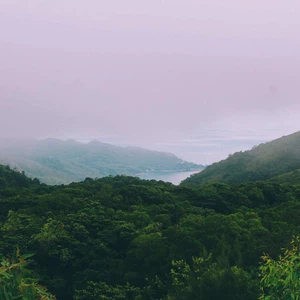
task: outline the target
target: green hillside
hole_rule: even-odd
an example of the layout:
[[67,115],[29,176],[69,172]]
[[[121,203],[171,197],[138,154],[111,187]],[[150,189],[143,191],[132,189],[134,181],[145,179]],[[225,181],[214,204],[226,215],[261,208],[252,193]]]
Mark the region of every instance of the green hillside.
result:
[[[107,177],[95,180],[88,178],[83,182],[57,186],[50,186],[28,178],[22,173],[13,171],[8,167],[0,166],[0,299],[56,300],[71,300],[126,299],[169,300],[196,299],[251,300],[258,299],[262,286],[260,274],[261,256],[266,252],[273,258],[278,257],[282,247],[287,247],[293,236],[300,236],[300,185],[279,184],[266,181],[262,182],[236,185],[215,184],[196,189],[164,182],[123,176]],[[269,295],[267,286],[263,296]],[[274,299],[284,299],[277,295]]]
[[16,189],[20,189],[26,187],[35,186],[33,185],[39,184],[39,180],[37,179],[31,179],[27,177],[24,173],[19,171],[19,172],[13,170],[8,166],[6,166],[0,165],[0,190],[12,188]]
[[136,147],[121,147],[112,145],[94,140],[87,144],[80,143],[73,140],[62,141],[57,139],[47,139],[45,140],[4,140],[0,141],[0,163],[10,166],[26,173],[31,178],[39,178],[42,182],[50,184],[58,184],[82,181],[87,177],[98,178],[105,176],[118,174],[133,175],[149,171],[190,171],[203,169],[203,166],[187,162],[170,153],[153,151]]
[[300,183],[300,169],[297,169],[297,170],[287,173],[271,178],[270,181],[275,183],[279,183],[298,184]]
[[[234,153],[226,159],[208,166],[205,170],[184,180],[182,184],[188,185],[201,186],[215,182],[221,182],[231,184],[251,182],[270,179],[274,177],[295,171],[300,168],[300,132],[295,133],[258,146],[248,151]],[[293,177],[295,181],[294,174]]]

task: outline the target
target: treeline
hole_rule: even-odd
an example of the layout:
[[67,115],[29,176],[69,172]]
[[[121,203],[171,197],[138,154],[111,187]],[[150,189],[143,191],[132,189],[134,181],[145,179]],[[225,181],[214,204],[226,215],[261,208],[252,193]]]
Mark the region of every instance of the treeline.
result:
[[226,159],[212,164],[201,172],[193,175],[185,180],[183,184],[198,187],[217,182],[221,182],[229,184],[238,184],[266,180],[270,180],[278,182],[287,181],[292,181],[297,172],[299,179],[300,165],[300,131],[295,133],[252,148],[251,150],[242,152],[243,151],[237,152],[231,155]]
[[59,300],[128,299],[206,299],[243,300],[257,299],[260,294],[259,268],[262,254],[267,253],[276,259],[282,247],[286,247],[294,235],[300,235],[300,185],[294,185],[263,182],[238,185],[214,184],[198,189],[174,185],[160,181],[149,181],[124,176],[108,177],[96,180],[87,178],[84,182],[58,186],[49,186],[27,178],[24,174],[11,171],[8,167],[0,167],[0,252],[3,259],[9,258],[18,248],[22,254],[32,253],[30,267],[39,284],[45,287]]

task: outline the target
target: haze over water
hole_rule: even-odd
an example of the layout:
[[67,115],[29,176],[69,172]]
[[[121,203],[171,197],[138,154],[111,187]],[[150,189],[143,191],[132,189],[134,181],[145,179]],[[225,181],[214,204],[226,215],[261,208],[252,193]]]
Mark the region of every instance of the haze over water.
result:
[[170,182],[176,185],[180,184],[181,182],[182,181],[193,174],[198,173],[200,172],[198,171],[194,171],[192,172],[163,172],[165,173],[159,172],[153,172],[143,173],[138,175],[141,179],[145,179],[149,180],[153,179],[158,181],[161,180],[166,182]]

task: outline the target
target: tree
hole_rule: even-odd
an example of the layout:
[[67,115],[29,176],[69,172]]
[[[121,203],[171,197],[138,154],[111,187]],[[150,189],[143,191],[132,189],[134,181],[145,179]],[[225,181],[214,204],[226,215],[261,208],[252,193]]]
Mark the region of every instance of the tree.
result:
[[135,300],[142,299],[141,289],[134,287],[129,284],[123,285],[110,286],[103,282],[97,283],[93,282],[89,282],[87,288],[83,290],[76,290],[74,300],[96,300],[101,299],[106,300],[110,299],[121,300],[130,299]]
[[4,258],[1,260],[0,275],[0,299],[7,300],[19,299],[30,300],[53,300],[57,299],[54,296],[47,292],[46,288],[42,287],[41,285],[37,284],[38,280],[34,278],[31,278],[32,272],[26,268],[29,263],[28,258],[32,257],[32,254],[26,255],[21,256],[18,248],[16,252],[12,259]]
[[273,300],[277,299],[286,300],[300,300],[300,237],[298,236],[293,239],[291,243],[291,249],[286,249],[283,255],[280,255],[278,260],[274,260],[268,255],[262,256],[264,264],[260,268],[261,282],[261,286],[262,294],[259,299],[264,300]]
[[226,261],[220,257],[214,263],[209,254],[205,259],[201,257],[193,258],[191,264],[189,264],[183,260],[175,261],[172,262],[172,268],[168,277],[171,279],[171,285],[168,289],[168,294],[165,300],[182,300],[207,299],[240,300],[248,300],[257,298],[257,291],[255,282],[247,272],[236,266],[232,266],[230,267]]

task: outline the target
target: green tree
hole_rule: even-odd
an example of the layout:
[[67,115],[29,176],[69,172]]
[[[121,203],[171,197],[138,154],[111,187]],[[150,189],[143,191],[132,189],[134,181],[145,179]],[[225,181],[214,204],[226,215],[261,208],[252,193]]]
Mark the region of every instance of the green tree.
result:
[[123,286],[119,285],[114,286],[110,286],[103,282],[97,283],[93,282],[89,282],[87,288],[83,290],[76,290],[74,300],[96,300],[101,299],[106,300],[113,299],[118,300],[133,299],[137,300],[142,299],[141,289],[134,287],[127,283],[127,284]]
[[7,300],[15,300],[19,299],[28,300],[53,300],[57,299],[54,296],[47,292],[46,288],[45,288],[38,284],[38,280],[34,278],[31,278],[32,272],[26,268],[29,263],[28,259],[34,255],[29,254],[21,256],[18,248],[16,252],[12,259],[4,258],[1,260],[0,275],[0,299]]
[[171,279],[171,285],[168,289],[168,294],[165,300],[187,300],[202,299],[245,300],[256,299],[258,290],[255,282],[247,272],[236,266],[229,266],[225,259],[220,258],[213,262],[210,254],[205,259],[201,257],[196,258],[194,257],[191,264],[186,263],[184,260],[174,261],[172,263],[172,268],[168,277]]
[[261,282],[261,286],[262,294],[259,299],[264,300],[273,300],[277,299],[286,300],[300,300],[300,237],[298,236],[293,239],[291,243],[291,249],[286,249],[283,255],[280,255],[278,260],[274,260],[268,255],[262,256],[264,264],[260,268]]

